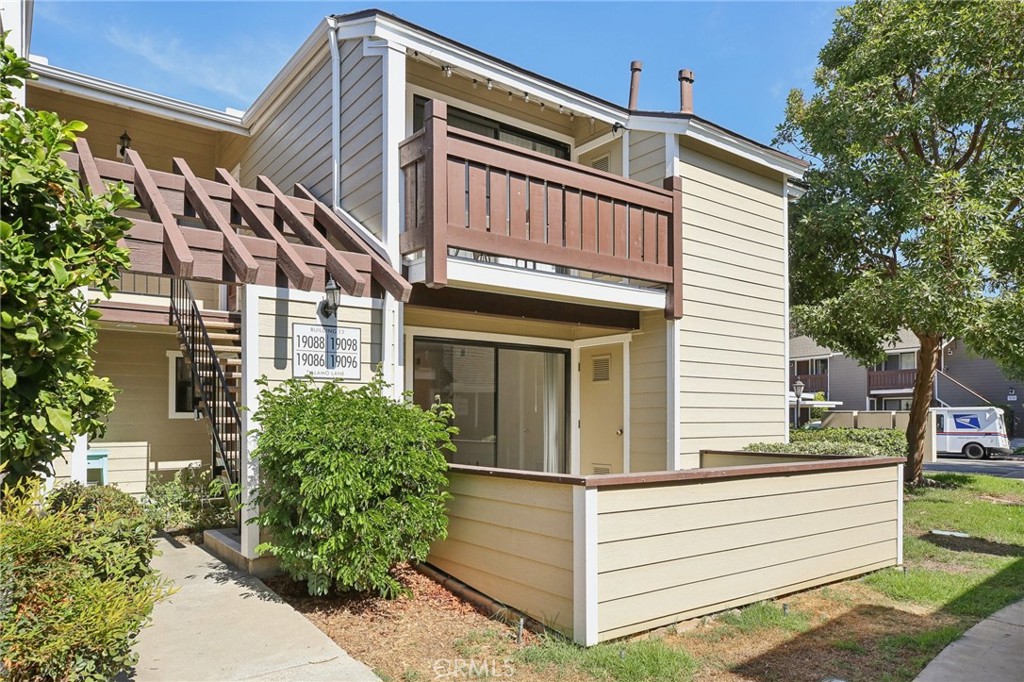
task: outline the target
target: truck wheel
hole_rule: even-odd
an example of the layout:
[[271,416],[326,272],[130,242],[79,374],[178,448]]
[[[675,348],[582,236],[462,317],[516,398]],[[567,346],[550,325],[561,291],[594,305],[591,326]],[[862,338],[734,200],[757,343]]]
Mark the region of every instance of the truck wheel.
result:
[[986,451],[984,447],[977,443],[970,443],[963,448],[963,453],[967,458],[976,460],[983,459],[986,455]]

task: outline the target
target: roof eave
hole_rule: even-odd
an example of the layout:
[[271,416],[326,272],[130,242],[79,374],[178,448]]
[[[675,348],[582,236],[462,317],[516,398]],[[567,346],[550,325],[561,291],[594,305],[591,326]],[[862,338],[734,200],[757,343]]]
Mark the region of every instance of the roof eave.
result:
[[33,56],[30,60],[32,70],[38,78],[28,83],[28,87],[37,87],[81,97],[207,129],[248,136],[249,130],[243,124],[240,116],[211,109],[154,93],[51,65]]

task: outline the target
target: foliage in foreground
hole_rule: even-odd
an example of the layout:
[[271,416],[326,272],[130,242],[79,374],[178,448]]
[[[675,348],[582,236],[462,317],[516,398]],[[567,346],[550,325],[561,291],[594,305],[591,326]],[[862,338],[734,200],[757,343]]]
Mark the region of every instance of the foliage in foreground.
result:
[[310,380],[293,379],[263,393],[254,420],[261,426],[254,456],[260,467],[260,480],[253,499],[261,512],[253,522],[268,530],[272,539],[258,548],[277,557],[283,570],[296,580],[306,581],[310,595],[324,595],[333,585],[340,589],[369,590],[391,598],[404,591],[389,571],[400,562],[425,560],[431,542],[446,535],[447,464],[443,452],[453,450],[450,406],[438,405],[427,411],[407,400],[397,402],[384,394],[385,384],[379,377],[367,385],[350,391],[335,383],[318,384]]
[[870,429],[827,428],[820,429],[793,430],[790,434],[791,443],[753,443],[742,449],[747,451],[772,453],[828,455],[901,457],[907,454],[907,438],[904,432],[893,429]]
[[14,682],[42,680],[109,680],[138,660],[132,649],[136,635],[147,622],[154,604],[168,594],[166,586],[148,565],[153,552],[150,529],[140,505],[128,495],[111,487],[85,488],[77,484],[57,491],[46,501],[38,483],[24,483],[6,497],[0,517],[0,574],[6,578],[0,610],[0,654],[6,678]]
[[236,493],[222,478],[213,478],[207,467],[190,466],[175,473],[172,479],[163,482],[154,475],[150,480],[145,499],[147,513],[156,528],[166,531],[199,531],[233,526],[235,522],[236,506],[234,502]]
[[805,178],[810,186],[791,214],[790,238],[794,325],[819,343],[870,365],[882,359],[886,345],[897,339],[900,328],[909,329],[921,343],[908,435],[912,444],[906,475],[911,482],[921,478],[927,413],[943,341],[959,337],[980,354],[998,360],[1009,373],[1024,375],[1024,289],[1024,134],[1024,4],[1018,2],[898,0],[862,0],[838,10],[832,35],[820,53],[813,95],[793,90],[776,142],[793,145],[813,163]]
[[104,428],[103,418],[113,407],[114,390],[108,380],[95,376],[91,351],[98,339],[94,323],[99,314],[90,310],[79,289],[92,286],[108,294],[120,268],[128,266],[128,253],[116,244],[131,222],[113,215],[117,209],[135,205],[132,196],[120,184],[100,198],[80,188],[78,177],[60,158],[60,153],[71,150],[76,134],[86,127],[80,122],[62,122],[54,113],[29,111],[15,102],[11,93],[29,78],[28,62],[19,58],[0,36],[0,236],[2,255],[0,262],[0,373],[3,391],[0,400],[0,468],[10,472],[3,487],[13,486],[23,477],[47,473],[62,450],[73,448],[74,435],[101,436]]

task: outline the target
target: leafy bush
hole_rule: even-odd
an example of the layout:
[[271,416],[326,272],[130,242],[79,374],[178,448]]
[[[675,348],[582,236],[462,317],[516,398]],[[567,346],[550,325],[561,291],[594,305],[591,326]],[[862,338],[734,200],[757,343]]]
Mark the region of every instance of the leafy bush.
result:
[[791,440],[798,442],[823,441],[846,443],[860,443],[868,445],[876,449],[879,456],[905,456],[907,452],[907,439],[905,431],[899,429],[867,428],[854,429],[850,428],[825,428],[823,429],[794,431],[791,435]]
[[278,557],[281,568],[294,579],[305,580],[310,594],[323,595],[334,585],[341,589],[372,590],[386,597],[398,596],[404,590],[389,572],[398,562],[424,560],[432,541],[446,536],[447,466],[443,452],[454,450],[450,436],[458,431],[448,424],[453,416],[450,406],[438,405],[427,411],[408,401],[396,401],[384,395],[385,384],[379,377],[366,386],[348,391],[333,382],[320,385],[306,379],[293,379],[263,393],[254,419],[262,426],[254,456],[260,467],[260,481],[254,494],[260,513],[254,521],[270,532],[271,540],[258,547]]
[[69,510],[86,519],[97,531],[106,535],[114,542],[121,542],[126,549],[134,549],[136,565],[132,575],[143,576],[150,572],[149,564],[154,550],[152,539],[154,526],[141,503],[129,494],[113,486],[86,486],[78,482],[70,482],[55,489],[46,499],[48,508],[55,512]]
[[190,466],[177,472],[171,480],[162,482],[155,477],[150,478],[145,501],[147,512],[156,528],[172,531],[197,531],[234,526],[236,507],[233,503],[235,493],[222,478],[212,478],[209,468]]
[[[129,506],[119,495],[93,489],[66,490],[44,502],[39,483],[12,489],[0,512],[0,572],[5,582],[0,601],[0,654],[6,678],[13,681],[44,680],[109,680],[138,660],[131,650],[139,630],[146,624],[154,604],[168,594],[165,584],[147,565],[153,550],[143,518],[141,506],[124,515]],[[145,534],[145,549],[139,540]]]
[[0,240],[3,256],[0,265],[0,438],[0,468],[9,473],[0,486],[13,487],[22,478],[47,473],[63,449],[71,449],[76,435],[101,436],[105,428],[104,416],[114,407],[114,390],[108,379],[95,376],[92,350],[98,340],[95,322],[100,313],[89,308],[80,288],[93,286],[108,295],[120,269],[128,266],[128,251],[116,245],[131,222],[114,214],[120,209],[136,205],[131,193],[120,182],[101,197],[81,188],[78,175],[61,160],[60,153],[71,150],[77,133],[85,129],[83,122],[62,122],[55,113],[30,111],[13,100],[12,91],[31,78],[26,60],[19,58],[0,34]]
[[868,457],[879,456],[877,449],[867,444],[859,443],[824,441],[807,441],[803,442],[777,443],[753,443],[743,448],[744,451],[779,454],[838,455],[860,457]]
[[779,443],[754,443],[742,448],[747,451],[802,454],[826,454],[856,456],[875,456],[896,457],[905,456],[907,452],[907,441],[905,432],[894,429],[873,429],[828,428],[822,429],[794,430],[790,432],[791,442],[787,444]]

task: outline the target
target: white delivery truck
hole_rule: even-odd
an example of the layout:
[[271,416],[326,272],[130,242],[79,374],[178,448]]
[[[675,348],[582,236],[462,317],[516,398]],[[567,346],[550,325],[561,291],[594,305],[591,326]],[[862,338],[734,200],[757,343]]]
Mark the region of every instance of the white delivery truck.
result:
[[1002,409],[990,406],[977,407],[949,408],[932,408],[937,420],[937,436],[936,449],[938,454],[962,454],[971,459],[987,458],[994,454],[1007,454],[1011,452]]

